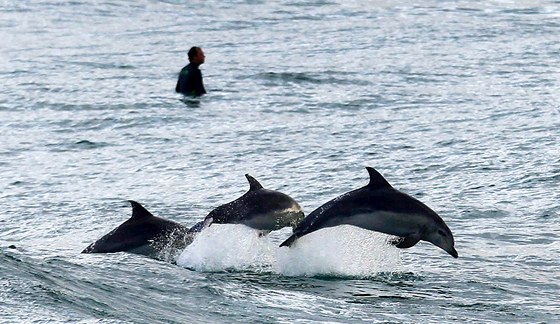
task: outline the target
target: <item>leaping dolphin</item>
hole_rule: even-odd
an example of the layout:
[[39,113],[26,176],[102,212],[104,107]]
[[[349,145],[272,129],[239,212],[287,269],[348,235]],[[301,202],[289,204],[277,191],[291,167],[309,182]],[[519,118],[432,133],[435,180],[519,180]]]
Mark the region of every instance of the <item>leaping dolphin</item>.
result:
[[442,218],[426,205],[414,198],[393,188],[381,174],[371,167],[366,167],[370,177],[370,181],[368,185],[340,196],[326,203],[307,216],[295,229],[293,234],[279,246],[290,246],[300,237],[324,228],[347,224],[370,230],[400,237],[399,241],[394,243],[399,248],[410,248],[422,240],[430,242],[444,250],[457,259],[458,254],[454,247],[454,239],[452,233]]
[[194,228],[190,230],[181,224],[152,215],[152,214],[136,201],[129,200],[132,206],[132,217],[125,222],[84,249],[81,253],[101,253],[128,252],[143,255],[160,260],[169,261],[170,256],[181,251],[192,242],[198,229]]
[[268,232],[290,226],[293,228],[304,218],[304,214],[298,203],[288,195],[278,191],[266,189],[254,178],[248,174],[245,174],[250,186],[249,191],[237,199],[214,209],[207,215],[204,221],[209,226],[214,223],[217,224],[243,224],[250,227],[264,232]]

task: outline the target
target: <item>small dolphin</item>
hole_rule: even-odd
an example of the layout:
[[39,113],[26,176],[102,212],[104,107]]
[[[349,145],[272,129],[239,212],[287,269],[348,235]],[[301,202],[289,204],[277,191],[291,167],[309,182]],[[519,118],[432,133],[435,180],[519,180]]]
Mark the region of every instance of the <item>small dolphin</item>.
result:
[[348,192],[326,203],[307,216],[295,229],[293,234],[279,246],[291,246],[296,239],[313,232],[324,228],[347,224],[370,230],[400,237],[399,241],[393,243],[399,248],[410,248],[422,240],[430,242],[444,250],[457,259],[458,254],[454,247],[454,239],[452,233],[444,221],[434,211],[418,200],[393,188],[381,174],[371,167],[366,167],[370,177],[369,184],[359,189]]
[[245,174],[250,186],[250,190],[236,200],[220,206],[211,211],[206,217],[204,221],[209,227],[212,223],[221,224],[243,224],[250,227],[264,232],[268,232],[290,226],[293,228],[304,218],[304,214],[301,208],[297,202],[289,196],[278,191],[265,189],[258,181],[248,174]]
[[156,259],[164,261],[168,261],[173,254],[181,251],[192,242],[198,229],[189,230],[184,226],[175,222],[154,216],[139,203],[131,200],[129,200],[132,206],[132,214],[131,218],[83,250],[82,253],[101,253],[128,252],[147,256]]

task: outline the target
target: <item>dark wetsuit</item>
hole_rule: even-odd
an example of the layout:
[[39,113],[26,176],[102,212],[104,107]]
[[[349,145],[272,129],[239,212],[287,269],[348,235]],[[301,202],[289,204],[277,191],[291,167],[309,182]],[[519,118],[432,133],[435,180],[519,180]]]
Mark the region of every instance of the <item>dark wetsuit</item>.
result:
[[203,84],[202,75],[198,65],[197,65],[191,63],[186,66],[180,71],[176,87],[176,92],[186,95],[198,96],[202,95],[206,93],[206,91]]

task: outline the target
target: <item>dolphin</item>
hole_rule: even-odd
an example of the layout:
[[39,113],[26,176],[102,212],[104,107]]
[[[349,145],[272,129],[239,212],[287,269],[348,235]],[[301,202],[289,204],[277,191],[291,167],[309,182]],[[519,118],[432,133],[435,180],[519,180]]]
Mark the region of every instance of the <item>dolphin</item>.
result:
[[452,233],[442,218],[426,205],[414,198],[393,188],[381,174],[371,167],[366,167],[370,177],[369,184],[363,187],[344,194],[326,203],[315,210],[304,219],[294,230],[293,234],[279,246],[291,246],[298,238],[321,229],[346,224],[399,237],[393,244],[402,249],[412,247],[421,240],[430,242],[456,258],[458,254],[454,247],[454,239]]
[[201,229],[194,227],[190,229],[178,223],[158,217],[153,215],[139,203],[135,201],[129,200],[132,207],[132,217],[84,249],[81,253],[101,253],[128,252],[147,256],[158,260],[167,261],[177,253],[181,251],[193,241],[195,234]]
[[248,174],[245,174],[250,186],[249,191],[237,199],[213,209],[206,217],[204,221],[209,227],[212,224],[242,224],[266,233],[286,227],[290,226],[293,228],[305,217],[302,209],[296,201],[289,196],[278,191],[266,189],[254,178]]

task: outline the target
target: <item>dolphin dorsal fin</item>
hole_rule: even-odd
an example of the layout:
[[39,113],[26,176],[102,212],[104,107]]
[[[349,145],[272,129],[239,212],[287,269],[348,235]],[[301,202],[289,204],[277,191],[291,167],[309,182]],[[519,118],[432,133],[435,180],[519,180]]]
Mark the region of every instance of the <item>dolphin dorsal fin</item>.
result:
[[246,177],[250,185],[250,187],[249,191],[253,191],[255,190],[262,189],[263,187],[257,180],[248,174],[245,174]]
[[368,185],[367,186],[372,189],[375,189],[388,188],[392,187],[382,175],[377,171],[373,168],[369,167],[366,167],[370,177],[370,181]]
[[139,203],[135,201],[131,200],[129,200],[130,203],[132,207],[132,214],[131,219],[140,219],[150,217],[155,217]]

